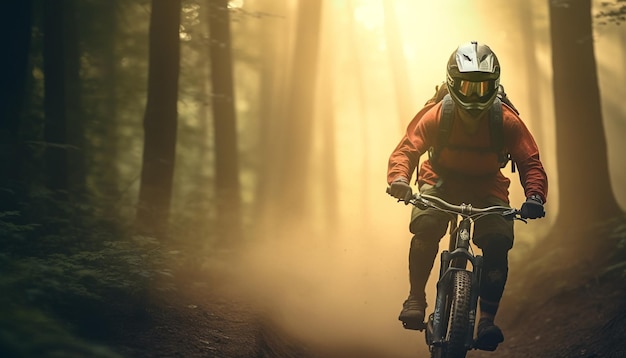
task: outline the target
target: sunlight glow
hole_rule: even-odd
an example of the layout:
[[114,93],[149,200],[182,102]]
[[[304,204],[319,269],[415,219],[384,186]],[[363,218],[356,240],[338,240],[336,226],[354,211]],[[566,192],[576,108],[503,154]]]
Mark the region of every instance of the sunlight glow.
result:
[[354,18],[366,28],[369,30],[373,30],[382,27],[384,23],[383,13],[381,10],[379,1],[375,1],[369,0],[370,1],[365,1],[356,6],[354,13]]
[[244,0],[230,0],[228,4],[228,8],[231,9],[237,9],[242,8],[244,4]]
[[[412,0],[346,0],[324,2],[321,29],[319,33],[319,83],[315,94],[314,119],[310,128],[315,151],[309,152],[311,184],[301,188],[311,192],[311,213],[304,228],[294,226],[284,237],[272,237],[251,245],[249,255],[232,267],[242,266],[240,282],[246,291],[243,296],[259,300],[280,314],[277,321],[285,330],[311,344],[329,345],[354,343],[358,347],[377,349],[389,353],[377,356],[411,357],[428,355],[426,346],[416,344],[414,334],[401,335],[395,318],[408,289],[406,259],[412,236],[408,229],[411,209],[392,199],[385,193],[387,161],[413,116],[434,93],[434,88],[444,80],[447,60],[458,44],[473,40],[489,44],[497,53],[503,68],[503,79],[508,93],[520,110],[527,127],[543,128],[538,138],[550,180],[556,183],[552,97],[550,45],[547,22],[548,4],[533,8],[534,23],[528,31],[535,31],[538,39],[532,46],[536,67],[530,75],[526,73],[520,26],[503,7],[487,8],[484,3],[461,0],[418,1]],[[618,138],[626,128],[620,99],[624,97],[624,63],[626,52],[608,40],[598,44],[599,65],[606,68],[600,79],[605,95],[605,108],[619,107],[606,131],[616,133],[608,143],[615,166],[626,145]],[[284,70],[284,76],[268,75],[268,83],[285,81],[291,67],[290,50],[298,36],[293,33],[298,21],[296,11],[300,2],[289,0],[271,11],[288,14],[284,19],[263,21],[264,30],[273,29],[281,46],[272,50],[263,44],[276,69]],[[558,201],[551,196],[552,215],[537,225],[516,225],[516,245],[528,249],[549,229],[558,209]],[[511,204],[517,207],[525,198],[516,173],[507,166],[502,173],[511,179]],[[256,97],[249,100],[238,97],[237,109],[245,121],[254,117]],[[263,82],[238,67],[239,88]],[[429,305],[433,308],[437,274],[431,276],[427,286]],[[247,168],[240,174],[245,187],[254,187],[252,170]],[[614,175],[615,183],[625,182],[626,172],[620,166],[620,173]],[[242,8],[244,0],[232,0],[229,9]],[[543,103],[534,103],[528,99],[537,91]],[[243,195],[246,205],[254,201],[250,190]],[[306,325],[302,324],[300,312],[311,312]],[[539,107],[536,118],[529,116],[531,106]],[[624,195],[626,189],[616,185],[616,193]],[[433,273],[439,271],[439,260],[434,261]],[[440,243],[440,249],[448,248],[445,238]],[[400,110],[402,96],[408,110]],[[249,141],[242,141],[242,146],[255,147]],[[613,79],[621,73],[621,81]],[[260,121],[253,126],[266,125]]]

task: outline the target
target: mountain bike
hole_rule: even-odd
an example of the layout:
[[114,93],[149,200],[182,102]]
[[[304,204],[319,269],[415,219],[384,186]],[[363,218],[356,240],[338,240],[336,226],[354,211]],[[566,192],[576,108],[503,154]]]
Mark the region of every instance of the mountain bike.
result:
[[473,223],[488,215],[501,215],[510,220],[518,220],[526,222],[518,209],[502,206],[492,206],[484,208],[475,208],[470,204],[453,205],[437,197],[419,193],[404,201],[422,209],[431,208],[451,214],[449,232],[449,248],[441,253],[440,257],[441,261],[434,310],[429,316],[427,322],[417,330],[425,330],[425,338],[432,358],[461,358],[466,357],[467,352],[475,347],[474,331],[476,320],[480,276],[483,264],[483,258],[479,255],[474,255],[470,243],[472,239],[472,227]]

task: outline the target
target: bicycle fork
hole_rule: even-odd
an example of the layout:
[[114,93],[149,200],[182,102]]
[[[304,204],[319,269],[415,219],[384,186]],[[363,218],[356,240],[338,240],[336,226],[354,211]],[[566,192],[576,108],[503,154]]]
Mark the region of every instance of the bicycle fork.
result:
[[[452,283],[452,273],[455,271],[468,271],[471,275],[470,302],[469,322],[467,336],[465,342],[465,346],[468,350],[472,348],[474,341],[473,337],[477,311],[480,282],[480,277],[483,265],[483,260],[482,256],[474,256],[469,251],[469,223],[462,221],[457,234],[456,248],[451,252],[447,250],[443,251],[441,255],[441,263],[434,311],[432,315],[432,329],[431,342],[427,342],[434,346],[442,346],[445,342],[446,337],[444,337],[448,322],[442,322],[448,316],[445,311],[449,304],[448,297],[450,287]],[[473,267],[469,271],[466,266],[468,260]]]

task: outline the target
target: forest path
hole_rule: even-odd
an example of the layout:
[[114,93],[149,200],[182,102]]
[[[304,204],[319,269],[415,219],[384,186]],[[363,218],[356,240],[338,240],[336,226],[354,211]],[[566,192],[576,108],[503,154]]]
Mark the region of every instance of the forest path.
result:
[[[156,296],[148,306],[149,319],[144,322],[125,324],[121,336],[113,345],[124,357],[145,357],[282,358],[386,358],[427,357],[427,352],[422,333],[414,332],[415,351],[402,353],[379,351],[352,343],[341,346],[323,347],[316,343],[302,342],[264,316],[263,312],[248,302],[237,291],[224,286],[190,282],[181,286],[178,290],[164,292]],[[468,358],[495,357],[526,358],[535,357],[566,357],[611,358],[626,357],[626,289],[620,277],[609,278],[575,283],[575,287],[536,304],[529,310],[520,309],[513,293],[507,296],[500,323],[505,333],[506,339],[496,352],[470,351]],[[408,334],[398,323],[398,335]],[[515,313],[516,317],[508,315],[504,312]]]

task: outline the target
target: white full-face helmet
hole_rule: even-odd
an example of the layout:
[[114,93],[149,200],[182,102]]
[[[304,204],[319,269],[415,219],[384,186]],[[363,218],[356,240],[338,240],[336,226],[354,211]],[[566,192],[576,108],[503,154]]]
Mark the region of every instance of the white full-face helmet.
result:
[[449,59],[447,66],[447,81],[448,89],[454,102],[463,110],[475,117],[477,117],[490,107],[497,96],[500,77],[500,67],[499,62],[495,54],[487,45],[476,42],[470,42],[461,45],[453,52]]

